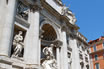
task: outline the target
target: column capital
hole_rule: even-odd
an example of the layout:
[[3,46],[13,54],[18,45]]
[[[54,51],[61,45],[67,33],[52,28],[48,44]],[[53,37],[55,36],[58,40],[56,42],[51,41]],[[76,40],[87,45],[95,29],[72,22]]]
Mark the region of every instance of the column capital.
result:
[[58,40],[54,43],[56,46],[56,48],[60,48],[63,44],[63,42],[59,40]]
[[30,5],[30,11],[34,12],[37,11],[41,10],[42,8],[42,7],[36,4],[37,5]]

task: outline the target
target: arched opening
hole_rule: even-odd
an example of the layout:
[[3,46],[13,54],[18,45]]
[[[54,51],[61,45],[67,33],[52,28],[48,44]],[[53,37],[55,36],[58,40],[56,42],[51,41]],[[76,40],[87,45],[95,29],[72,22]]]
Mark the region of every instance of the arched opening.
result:
[[42,30],[45,32],[42,34],[43,36],[42,40],[51,41],[53,41],[57,39],[57,35],[56,32],[52,26],[48,24],[44,24],[46,25],[43,25]]
[[[47,62],[53,59],[57,60],[56,59],[56,49],[54,41],[55,43],[57,39],[57,34],[54,28],[52,28],[54,27],[49,24],[44,24],[41,29],[45,32],[42,33],[43,38],[40,39],[42,40],[41,43],[42,43],[41,46],[41,65],[43,63],[44,65],[44,61],[47,60],[49,60]],[[53,43],[53,47],[52,45]]]

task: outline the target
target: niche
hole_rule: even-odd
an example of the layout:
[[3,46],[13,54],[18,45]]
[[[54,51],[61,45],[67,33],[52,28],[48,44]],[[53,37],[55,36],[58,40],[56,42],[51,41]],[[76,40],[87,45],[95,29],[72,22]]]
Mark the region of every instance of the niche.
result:
[[15,24],[14,29],[13,38],[12,43],[11,56],[12,57],[16,57],[14,58],[21,57],[22,58],[24,54],[24,41],[26,33],[26,32],[27,31],[22,28],[16,25]]

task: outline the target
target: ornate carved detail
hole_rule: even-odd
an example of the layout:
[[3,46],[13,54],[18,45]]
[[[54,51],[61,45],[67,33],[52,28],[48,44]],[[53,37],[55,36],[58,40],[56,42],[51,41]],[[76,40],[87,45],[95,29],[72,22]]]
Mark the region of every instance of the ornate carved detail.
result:
[[26,2],[30,5],[34,5],[37,1],[38,0],[23,0]]
[[56,45],[56,49],[57,48],[61,47],[63,43],[61,42],[63,41],[58,40],[52,41],[48,41],[42,40],[42,45],[46,45],[55,44]]
[[17,11],[17,15],[22,18],[26,20],[28,19],[29,8],[20,1],[18,2]]
[[68,27],[67,29],[66,23],[62,22],[61,27],[62,32],[63,31],[67,31]]
[[66,15],[68,13],[69,7],[66,7],[65,4],[62,8],[61,16],[62,15]]
[[35,4],[37,5],[30,5],[30,11],[34,12],[37,11],[38,11],[42,9],[39,5]]
[[42,65],[43,69],[57,69],[57,63],[55,57],[53,53],[53,48],[57,46],[53,44],[52,43],[49,47],[45,47],[43,50],[43,52],[46,57],[42,63]]
[[23,31],[19,31],[19,34],[17,34],[14,36],[13,45],[13,52],[12,57],[20,57],[24,54],[22,54],[22,51],[24,47],[23,39],[22,32]]

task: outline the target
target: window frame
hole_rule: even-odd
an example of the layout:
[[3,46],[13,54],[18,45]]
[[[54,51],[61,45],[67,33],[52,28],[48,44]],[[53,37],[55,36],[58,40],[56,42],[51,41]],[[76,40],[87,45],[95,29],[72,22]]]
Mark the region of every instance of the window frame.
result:
[[[98,55],[96,53],[94,56],[95,61],[99,60],[98,59]],[[97,57],[96,58],[96,56],[97,56]]]
[[103,54],[103,60],[104,58],[104,52]]
[[102,46],[104,49],[104,42],[103,40]]
[[93,46],[93,50],[94,52],[98,50],[97,49],[96,44]]
[[98,69],[100,69],[100,65],[101,64],[97,63],[95,65],[95,69],[97,69],[97,66],[96,65],[98,64]]

